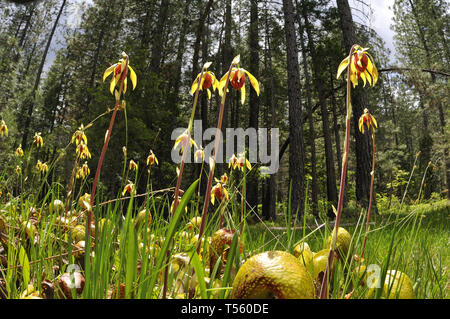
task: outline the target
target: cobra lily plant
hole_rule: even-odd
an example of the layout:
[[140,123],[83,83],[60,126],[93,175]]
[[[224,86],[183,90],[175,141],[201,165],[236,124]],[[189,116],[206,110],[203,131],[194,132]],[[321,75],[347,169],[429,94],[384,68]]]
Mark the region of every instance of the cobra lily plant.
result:
[[367,108],[365,108],[364,111],[359,120],[359,129],[362,134],[364,134],[364,127],[366,126],[369,131],[371,131],[372,145],[372,164],[371,177],[370,194],[368,210],[366,222],[366,228],[361,256],[363,258],[366,245],[367,237],[369,230],[369,223],[372,204],[373,196],[374,175],[375,163],[375,130],[378,126],[376,120]]
[[245,100],[246,92],[245,84],[246,76],[247,75],[249,79],[251,85],[259,97],[260,91],[259,84],[257,79],[249,72],[243,68],[239,67],[237,62],[236,67],[231,68],[231,70],[225,74],[224,74],[219,83],[220,88],[219,93],[223,94],[223,90],[226,81],[229,75],[230,81],[229,79],[230,83],[234,89],[240,91],[241,95],[241,104],[244,104]]
[[[117,111],[118,111],[122,104],[120,101],[121,97],[127,92],[127,80],[128,72],[130,72],[130,79],[134,90],[137,85],[137,76],[134,70],[129,64],[129,56],[124,52],[122,52],[121,57],[118,62],[112,65],[106,69],[103,75],[103,82],[112,74],[113,75],[110,84],[110,90],[111,94],[115,95],[115,105],[103,147],[97,166],[96,173],[94,179],[90,201],[91,208],[94,206],[95,196],[96,189],[102,165],[109,142]],[[88,223],[89,232],[92,221],[92,211],[89,211],[87,223]]]
[[[374,86],[378,80],[378,72],[371,55],[367,52],[368,48],[364,48],[355,43],[351,48],[349,54],[340,64],[337,71],[337,79],[347,69],[346,106],[346,130],[344,144],[344,155],[342,161],[342,167],[340,183],[338,203],[336,211],[336,218],[334,235],[331,240],[330,251],[320,290],[320,298],[325,300],[328,296],[328,281],[331,277],[330,274],[333,270],[331,266],[333,261],[340,221],[342,213],[343,200],[348,160],[350,137],[350,119],[352,111],[351,102],[351,88],[350,83],[352,83],[354,89],[358,84],[360,78],[366,86],[367,81],[370,86]],[[376,121],[374,122],[371,117],[366,117],[361,120],[372,120],[372,124],[376,125]]]

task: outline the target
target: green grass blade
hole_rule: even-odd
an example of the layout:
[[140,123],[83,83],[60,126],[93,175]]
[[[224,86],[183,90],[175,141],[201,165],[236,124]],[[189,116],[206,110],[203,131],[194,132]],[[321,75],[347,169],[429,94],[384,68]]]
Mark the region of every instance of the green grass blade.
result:
[[126,265],[125,290],[125,295],[127,299],[132,298],[132,291],[137,272],[137,238],[133,223],[129,220],[127,224],[128,229],[127,232],[127,242]]
[[[228,287],[228,283],[234,259],[235,258],[239,235],[239,231],[236,231],[233,237],[228,258],[225,269],[222,283],[222,287]],[[228,290],[224,289],[223,289],[220,294],[219,299],[224,299],[226,291]]]
[[19,244],[18,243],[19,249],[19,257],[18,255],[19,262],[22,267],[22,275],[24,282],[24,287],[28,287],[28,284],[30,280],[30,269],[29,260],[26,252],[23,246]]
[[195,192],[199,180],[197,179],[188,189],[184,194],[169,224],[164,243],[160,251],[157,259],[156,266],[154,270],[150,280],[148,293],[151,294],[155,286],[158,274],[163,268],[163,263],[165,259],[173,238],[177,226],[181,216],[181,214],[185,212],[185,208],[189,202],[191,197]]
[[290,253],[291,250],[290,244],[291,232],[291,225],[292,213],[291,209],[292,209],[291,201],[292,195],[292,182],[291,180],[289,190],[288,207],[288,211],[286,215],[286,231],[288,240],[288,244],[287,249]]
[[190,259],[194,269],[195,273],[197,277],[197,282],[200,289],[200,294],[202,299],[208,299],[207,293],[206,289],[205,276],[202,263],[201,263],[198,255],[194,249],[194,251]]

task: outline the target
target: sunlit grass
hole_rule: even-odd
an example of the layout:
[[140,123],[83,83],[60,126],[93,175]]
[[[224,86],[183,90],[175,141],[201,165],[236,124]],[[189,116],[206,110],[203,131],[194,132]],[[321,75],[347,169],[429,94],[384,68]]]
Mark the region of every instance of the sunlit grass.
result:
[[[304,240],[315,253],[326,247],[333,225],[326,220],[292,218],[290,225],[285,219],[275,222],[262,222],[253,210],[247,211],[246,219],[259,221],[250,223],[241,235],[245,244],[242,254],[238,254],[235,243],[230,246],[228,261],[237,258],[239,262],[228,263],[209,269],[207,250],[211,249],[206,240],[201,255],[194,254],[196,229],[188,228],[189,219],[198,215],[195,196],[197,185],[193,184],[183,197],[175,215],[168,219],[169,195],[165,193],[157,203],[151,195],[148,202],[148,212],[153,216],[150,224],[136,224],[134,217],[141,208],[132,199],[125,204],[120,200],[94,207],[96,219],[93,236],[86,236],[83,210],[76,204],[68,215],[55,202],[60,195],[56,183],[40,201],[12,198],[0,207],[3,255],[1,273],[3,294],[10,298],[20,298],[38,291],[41,297],[45,296],[43,282],[53,283],[55,298],[65,298],[57,280],[75,264],[86,280],[82,294],[77,294],[74,288],[72,297],[81,298],[108,298],[121,296],[128,298],[161,298],[164,267],[168,265],[167,298],[224,298],[230,291],[233,277],[244,260],[260,252],[272,250],[281,250],[293,253],[293,248]],[[365,265],[374,264],[385,267],[389,257],[388,269],[396,269],[408,274],[414,284],[415,298],[448,298],[449,236],[449,202],[443,201],[403,207],[402,213],[377,216],[371,225],[365,257]],[[354,278],[351,271],[357,264],[352,260],[348,268],[340,264],[336,268],[331,298],[342,298],[353,288]],[[358,254],[362,246],[365,216],[343,218],[342,225],[352,234],[353,254]],[[238,231],[239,227],[239,196],[231,193],[231,199],[238,202],[234,205],[227,205],[225,224]],[[205,229],[205,238],[210,238],[218,228],[220,216],[217,209],[210,217]],[[356,286],[351,298],[366,298],[367,288]],[[187,257],[188,264],[177,262],[184,252]],[[173,256],[167,265],[167,251]],[[83,225],[81,236],[77,225]],[[387,254],[392,242],[391,255]],[[85,241],[85,248],[80,244]],[[186,214],[185,205],[189,208]]]

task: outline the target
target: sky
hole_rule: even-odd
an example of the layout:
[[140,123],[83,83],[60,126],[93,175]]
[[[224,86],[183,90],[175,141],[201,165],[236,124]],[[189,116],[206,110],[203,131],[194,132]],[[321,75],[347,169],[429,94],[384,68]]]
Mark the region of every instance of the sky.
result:
[[[374,29],[377,33],[386,43],[387,48],[394,52],[394,44],[393,39],[394,31],[389,28],[393,22],[393,12],[390,8],[393,4],[395,0],[349,0],[350,7],[352,8],[352,13],[354,21],[358,23],[362,23]],[[372,11],[371,15],[368,14]]]
[[393,39],[394,31],[390,29],[390,25],[393,23],[393,11],[388,7],[393,6],[394,0],[371,0],[367,1],[371,4],[373,11],[373,17],[372,24],[373,28],[380,36],[386,43],[386,45],[393,53],[395,48],[394,46]]
[[[386,43],[386,46],[394,53],[394,47],[393,38],[394,32],[389,28],[392,23],[393,13],[389,7],[393,5],[394,0],[349,0],[349,3],[352,9],[353,18],[355,22],[366,24],[373,28]],[[62,23],[72,25],[80,22],[80,15],[81,11],[77,5],[82,3],[87,6],[92,4],[92,0],[74,0],[69,2],[69,7],[66,11],[66,16],[62,16]],[[52,43],[51,51],[47,59],[44,69],[44,74],[48,69],[54,59],[56,50],[59,49],[61,44],[56,43]],[[367,16],[367,14],[372,10],[372,14]],[[61,36],[57,36],[61,40]]]

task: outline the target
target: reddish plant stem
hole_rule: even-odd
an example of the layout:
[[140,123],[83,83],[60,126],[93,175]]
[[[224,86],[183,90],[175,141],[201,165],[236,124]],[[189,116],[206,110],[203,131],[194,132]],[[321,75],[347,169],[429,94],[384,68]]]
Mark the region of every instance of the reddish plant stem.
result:
[[[114,110],[111,118],[108,131],[98,163],[92,189],[90,202],[91,208],[88,212],[88,216],[87,220],[88,226],[88,232],[90,235],[91,229],[91,225],[93,222],[93,216],[92,209],[94,206],[96,189],[101,169],[109,142],[116,115],[117,111],[119,107],[120,99],[116,100]],[[123,88],[123,79],[120,84],[119,93],[119,98],[122,94]]]
[[166,264],[164,272],[163,286],[162,299],[167,299],[167,293],[168,275],[168,266],[170,262],[170,250],[168,250],[166,254],[167,259],[166,260]]
[[344,193],[348,159],[350,136],[350,122],[351,112],[350,79],[350,65],[352,62],[352,55],[354,48],[356,44],[351,47],[349,55],[349,62],[347,68],[346,108],[347,112],[346,121],[346,129],[344,147],[344,151],[343,162],[340,181],[339,198],[336,216],[334,237],[331,241],[332,245],[331,245],[326,268],[325,269],[320,292],[320,299],[328,299],[328,281],[329,273],[332,273],[331,267],[334,256],[335,245],[336,243],[338,230],[340,222],[342,211]]
[[[174,201],[172,211],[172,215],[174,214],[178,206],[178,196],[181,183],[181,178],[183,171],[186,153],[188,153],[184,149],[183,152],[182,160],[180,166],[179,174],[178,176],[176,188],[174,194]],[[167,294],[168,272],[169,268],[168,266],[170,262],[170,250],[168,250],[167,253],[166,265],[164,269],[164,279],[163,284],[162,299],[167,299]],[[190,134],[189,137],[190,139]],[[183,145],[182,148],[183,149]]]
[[241,235],[243,231],[244,221],[244,210],[246,203],[245,196],[246,198],[246,174],[247,172],[245,164],[244,165],[244,173],[242,189],[241,200],[241,206],[240,225],[240,230],[239,235]]
[[[187,153],[183,146],[183,142],[181,142],[182,151],[183,153],[182,160],[180,165],[180,169],[175,190],[174,198],[174,202],[172,214],[174,214],[178,206],[179,201],[178,198],[179,194],[179,190],[181,186],[181,182],[184,165]],[[192,123],[194,118],[196,107],[198,100],[199,92],[204,72],[205,67],[202,67],[202,71],[201,71],[197,86],[193,104],[193,108],[191,116],[188,127],[188,145],[186,145],[186,149],[190,144],[191,133],[192,127]]]
[[220,216],[219,229],[222,229],[223,225],[224,213],[225,206],[223,202],[224,201],[221,201],[220,206]]
[[[151,166],[150,164],[148,171],[147,181],[146,186],[146,192],[148,195],[149,191],[148,187],[149,183],[151,174]],[[144,205],[145,209],[147,209],[147,204],[149,197],[150,196],[146,196],[145,198]]]
[[[181,181],[185,162],[187,154],[187,147],[190,147],[190,143],[192,126],[193,121],[197,104],[199,92],[204,71],[204,67],[203,66],[201,71],[197,86],[193,104],[193,108],[188,126],[188,138],[187,145],[183,145],[183,141],[181,141],[182,152],[183,152],[180,168],[177,180],[177,183],[174,194],[174,201],[172,211],[172,215],[174,214],[178,206],[179,202],[178,198],[179,196],[179,192],[181,185]],[[167,259],[166,266],[164,272],[164,279],[163,288],[162,299],[166,299],[167,293],[168,270],[168,266],[170,259],[170,250],[168,250],[167,255]]]
[[416,203],[419,203],[420,202],[420,198],[422,194],[422,188],[424,184],[425,180],[426,174],[431,164],[431,162],[430,160],[424,172],[421,184],[419,191],[418,197],[416,201]]
[[78,168],[79,157],[77,154],[76,158],[72,172],[67,195],[67,199],[65,205],[65,213],[64,217],[67,218],[67,216],[70,206],[70,204],[72,196],[73,186],[75,173],[77,168]]
[[183,173],[183,171],[185,160],[186,153],[185,150],[183,152],[182,161],[181,161],[179,173],[175,190],[174,195],[174,204],[173,206],[172,215],[174,214],[178,206],[179,202],[178,197],[181,184],[181,177]]
[[241,196],[241,206],[240,223],[240,230],[239,234],[242,234],[244,221],[244,191],[243,189]]
[[33,146],[34,143],[32,142],[27,158],[27,160],[23,177],[22,188],[22,193],[24,193],[24,188],[26,180],[27,180],[28,168],[29,163]]
[[366,245],[366,242],[369,229],[369,223],[372,204],[373,196],[374,175],[375,161],[375,138],[374,129],[372,126],[372,140],[373,146],[372,153],[372,163],[371,180],[370,193],[368,211],[366,223],[366,227],[365,234],[362,251],[361,254],[361,258],[363,258]]
[[203,235],[206,221],[207,212],[209,207],[209,203],[211,194],[212,182],[214,175],[216,152],[218,148],[221,135],[221,130],[224,110],[224,106],[226,97],[227,89],[231,72],[234,63],[232,62],[229,68],[225,84],[223,91],[223,95],[221,103],[219,115],[215,140],[215,146],[213,151],[212,160],[213,165],[210,168],[207,186],[204,203],[202,214],[201,224],[200,226],[198,240],[197,248],[197,252],[199,255],[201,244],[201,239]]

